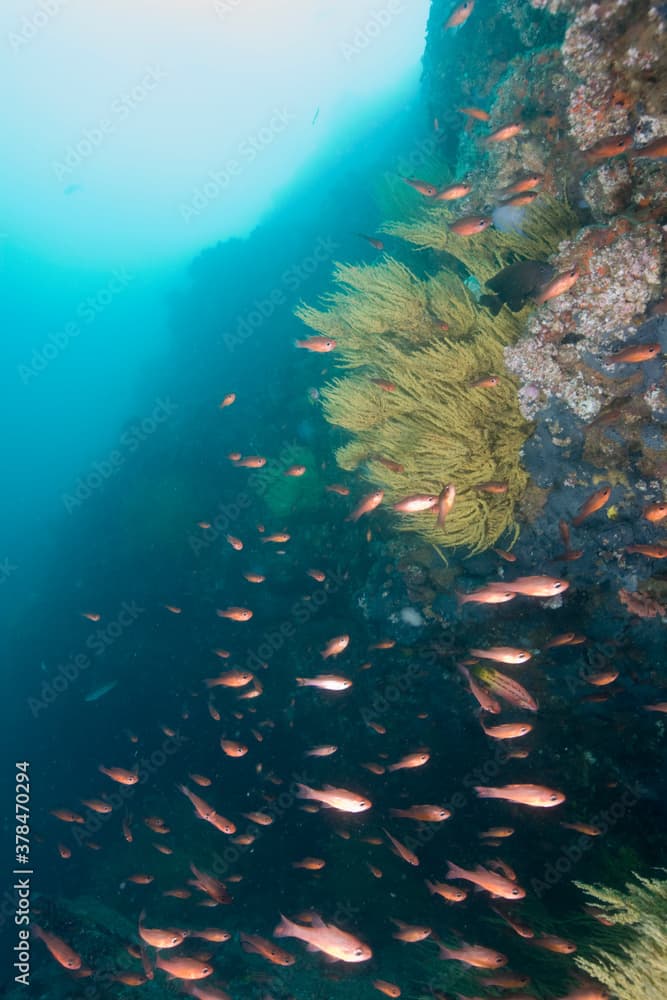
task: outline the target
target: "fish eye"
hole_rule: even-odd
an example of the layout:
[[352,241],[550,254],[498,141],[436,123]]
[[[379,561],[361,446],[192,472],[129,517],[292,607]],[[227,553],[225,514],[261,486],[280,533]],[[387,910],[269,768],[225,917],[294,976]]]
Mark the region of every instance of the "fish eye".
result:
[[550,796],[550,801],[557,801],[558,799],[558,795],[556,794],[554,794]]
[[356,948],[354,952],[355,955],[359,956],[363,955],[363,949],[361,948]]
[[503,956],[499,955],[495,958],[496,965],[497,964],[503,964]]
[[519,895],[519,891],[518,888],[512,890],[512,895],[515,896]]

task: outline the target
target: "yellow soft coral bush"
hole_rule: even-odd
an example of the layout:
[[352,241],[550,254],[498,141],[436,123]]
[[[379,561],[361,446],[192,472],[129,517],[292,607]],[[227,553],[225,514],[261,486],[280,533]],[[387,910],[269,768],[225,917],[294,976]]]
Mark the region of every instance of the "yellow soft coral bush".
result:
[[[448,482],[456,486],[456,502],[443,527],[438,527],[435,513],[396,517],[400,528],[414,530],[436,545],[464,546],[475,553],[496,543],[503,534],[516,536],[515,507],[528,481],[520,462],[520,450],[531,429],[519,412],[515,381],[504,369],[502,348],[518,338],[524,316],[503,307],[496,317],[480,306],[464,280],[466,274],[481,284],[516,256],[547,255],[564,235],[570,217],[568,208],[548,202],[525,223],[526,235],[486,232],[469,239],[453,236],[443,223],[454,215],[450,207],[421,208],[417,223],[393,223],[387,230],[412,240],[415,245],[448,251],[434,273],[421,277],[386,253],[374,265],[335,265],[335,290],[325,295],[320,307],[302,304],[295,314],[314,331],[337,341],[335,361],[350,374],[336,378],[321,392],[326,419],[355,436],[336,453],[338,464],[348,471],[356,470],[385,492],[385,504],[415,493],[439,493]],[[490,480],[506,484],[506,493],[488,493],[479,487]],[[497,386],[479,387],[473,383],[491,374],[500,375]]]
[[621,938],[611,928],[608,933],[608,944],[593,946],[592,957],[576,956],[578,966],[608,987],[615,1000],[664,1000],[667,995],[667,880],[663,878],[647,879],[635,875],[636,882],[627,884],[625,893],[606,887],[575,883],[591,897],[591,901],[614,924],[630,928],[629,933]]

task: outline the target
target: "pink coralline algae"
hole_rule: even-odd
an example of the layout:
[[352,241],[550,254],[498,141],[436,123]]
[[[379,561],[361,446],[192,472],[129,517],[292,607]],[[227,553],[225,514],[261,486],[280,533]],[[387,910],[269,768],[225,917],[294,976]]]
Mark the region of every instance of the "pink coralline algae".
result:
[[523,415],[530,419],[553,397],[563,400],[581,420],[589,421],[613,395],[616,384],[604,377],[601,361],[631,334],[644,317],[648,303],[655,297],[660,286],[663,251],[660,226],[652,225],[633,228],[627,220],[619,219],[606,228],[586,227],[572,240],[562,244],[553,263],[559,272],[577,263],[581,275],[571,290],[539,307],[528,322],[527,329],[516,344],[505,349],[505,364],[520,380],[519,400]]

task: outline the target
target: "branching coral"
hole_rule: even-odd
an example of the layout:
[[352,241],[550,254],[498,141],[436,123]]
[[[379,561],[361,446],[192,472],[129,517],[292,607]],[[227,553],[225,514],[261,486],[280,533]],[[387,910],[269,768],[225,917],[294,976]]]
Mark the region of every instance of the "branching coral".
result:
[[[506,531],[516,536],[515,507],[528,482],[518,455],[531,428],[518,409],[516,381],[504,369],[502,348],[517,341],[525,315],[502,307],[496,316],[479,305],[464,281],[466,274],[481,284],[501,270],[514,257],[544,257],[553,252],[573,224],[569,208],[545,198],[540,209],[531,208],[522,233],[485,232],[469,240],[451,233],[445,223],[455,215],[451,207],[423,207],[416,223],[392,223],[385,230],[405,237],[418,246],[446,252],[443,267],[423,279],[387,254],[374,265],[337,265],[333,276],[338,287],[324,297],[322,308],[302,304],[295,314],[314,331],[337,340],[336,362],[355,373],[333,381],[321,392],[326,419],[355,436],[336,453],[337,463],[348,471],[361,469],[362,475],[385,491],[385,503],[392,503],[414,493],[438,494],[449,482],[456,487],[456,502],[442,527],[433,512],[400,516],[399,528],[416,531],[430,542],[449,547],[464,546],[476,553],[497,542]],[[479,486],[491,482],[504,484],[505,490],[485,491]],[[492,374],[501,376],[489,385],[474,384]]]
[[631,928],[620,940],[618,934],[610,930],[607,945],[593,947],[593,957],[577,956],[576,961],[579,966],[607,986],[617,1000],[663,1000],[667,993],[667,879],[647,879],[636,876],[637,881],[627,884],[625,893],[605,887],[575,883],[587,893],[613,924]]
[[575,217],[568,206],[551,198],[544,197],[528,209],[520,232],[500,232],[494,229],[489,229],[472,237],[460,236],[450,231],[449,224],[462,212],[451,207],[441,206],[424,208],[419,216],[411,222],[399,221],[385,224],[382,231],[404,239],[421,249],[431,249],[445,251],[459,260],[480,283],[484,283],[506,265],[509,256],[514,253],[524,257],[536,257],[545,258],[556,250],[560,241],[576,227]]
[[[338,464],[349,470],[363,466],[366,477],[384,488],[387,502],[394,502],[413,492],[437,493],[450,481],[457,489],[456,503],[443,528],[439,528],[433,512],[401,517],[400,528],[417,531],[431,541],[449,546],[467,546],[476,552],[493,543],[508,529],[514,529],[513,507],[528,481],[517,456],[530,428],[518,411],[515,386],[508,376],[501,377],[498,385],[489,388],[473,387],[472,383],[489,372],[502,371],[502,343],[490,333],[458,342],[444,337],[411,354],[389,340],[383,341],[381,355],[367,354],[369,364],[381,364],[382,377],[396,388],[394,392],[384,392],[361,376],[336,381],[322,392],[326,419],[357,434],[356,439],[337,452]],[[475,488],[486,481],[502,481],[508,484],[507,493],[490,495]]]

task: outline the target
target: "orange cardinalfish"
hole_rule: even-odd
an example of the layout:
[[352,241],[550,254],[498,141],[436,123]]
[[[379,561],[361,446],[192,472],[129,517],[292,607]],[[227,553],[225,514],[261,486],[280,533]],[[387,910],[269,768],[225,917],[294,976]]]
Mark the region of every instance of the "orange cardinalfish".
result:
[[543,304],[548,301],[567,292],[573,287],[579,276],[578,266],[574,265],[568,270],[558,275],[544,285],[538,293],[534,297],[534,301],[538,304]]
[[577,645],[582,643],[585,641],[585,637],[573,632],[566,633],[560,634],[551,639],[544,645],[544,649],[557,648],[568,645]]
[[451,949],[439,944],[439,955],[440,959],[455,960],[477,968],[499,968],[508,963],[507,957],[503,954],[482,946],[468,944],[463,941],[461,949]]
[[209,896],[215,903],[222,904],[228,904],[232,902],[232,897],[223,883],[213,876],[197,868],[192,862],[189,868],[195,877],[191,884]]
[[475,0],[465,0],[456,6],[444,24],[445,30],[459,27],[465,23],[471,14],[474,8],[474,4]]
[[488,987],[496,987],[504,989],[520,989],[526,987],[530,982],[530,977],[523,975],[518,975],[509,971],[504,972],[498,972],[497,974],[479,979],[479,982]]
[[535,932],[527,925],[518,920],[516,917],[507,913],[495,906],[491,906],[492,911],[504,921],[519,936],[525,939],[530,939],[535,936]]
[[156,967],[167,973],[172,979],[193,980],[198,980],[209,977],[213,972],[213,966],[194,958],[177,957],[169,959],[158,956],[155,962]]
[[31,924],[32,933],[44,943],[47,949],[52,956],[62,967],[72,970],[76,970],[80,969],[82,965],[82,958],[60,938],[46,931],[38,924],[33,920]]
[[246,580],[246,581],[254,584],[258,584],[263,583],[266,579],[265,575],[252,572],[244,572],[243,576]]
[[365,240],[375,249],[379,251],[384,250],[384,244],[381,240],[367,235],[362,233],[355,234],[360,238]]
[[401,994],[401,988],[397,985],[381,979],[374,979],[372,982],[372,986],[378,991],[391,998],[400,998]]
[[275,937],[294,937],[302,941],[314,949],[322,952],[335,960],[351,963],[355,963],[369,960],[372,956],[372,950],[356,936],[339,928],[332,924],[326,924],[318,914],[313,914],[311,922],[309,926],[300,925],[281,914],[280,922],[273,932]]
[[93,622],[97,622],[101,620],[101,614],[92,612],[81,612],[81,616]]
[[310,857],[306,857],[298,861],[292,862],[292,868],[302,869],[310,871],[318,871],[324,868],[326,864],[326,861],[322,859]]
[[186,938],[188,932],[172,928],[163,929],[153,928],[146,928],[143,923],[146,915],[146,911],[142,910],[139,917],[138,924],[138,932],[141,939],[145,943],[157,949],[168,949],[179,946]]
[[223,737],[220,741],[221,748],[226,755],[230,757],[237,758],[245,756],[248,752],[248,747],[244,744],[240,742],[228,739]]
[[301,340],[296,340],[294,343],[295,347],[318,353],[327,353],[335,350],[337,343],[334,339],[320,336],[316,336]]
[[238,551],[242,550],[244,546],[242,541],[236,537],[229,534],[225,536],[227,542],[234,550]]
[[98,770],[119,784],[128,785],[134,785],[139,781],[138,770],[128,770],[117,767],[108,768],[102,765],[98,765]]
[[390,772],[407,769],[412,769],[424,766],[430,759],[430,753],[425,750],[407,754],[395,763],[388,766],[386,771]]
[[225,609],[216,609],[216,616],[239,622],[245,622],[249,620],[253,617],[253,613],[250,609],[232,606]]
[[85,822],[84,818],[79,814],[73,811],[66,809],[59,808],[55,809],[49,810],[50,814],[64,822],[84,824]]
[[466,183],[454,183],[438,191],[434,198],[435,201],[448,201],[457,200],[467,196],[472,190],[472,186]]
[[230,393],[225,395],[219,405],[219,408],[224,408],[228,407],[233,404],[236,400],[236,393]]
[[295,957],[283,949],[271,942],[257,935],[246,934],[241,931],[239,938],[241,944],[244,951],[251,953],[258,954],[273,964],[285,967],[293,965],[296,961]]
[[554,935],[544,935],[534,939],[533,943],[537,946],[554,953],[561,954],[572,954],[577,951],[577,947],[575,943]]
[[326,579],[326,575],[323,570],[315,569],[308,569],[306,572],[308,576],[309,576],[316,581],[321,583]]
[[438,501],[438,497],[431,494],[415,494],[393,503],[392,508],[398,512],[405,513],[419,513],[433,509]]
[[521,178],[505,188],[500,192],[503,197],[518,194],[525,193],[533,190],[540,185],[543,179],[543,175],[538,173],[533,173]]
[[277,532],[267,535],[261,539],[262,543],[269,543],[282,544],[290,540],[291,537],[290,534],[283,532]]
[[502,142],[514,138],[523,131],[522,123],[514,122],[500,127],[485,137],[484,142],[487,144]]
[[448,868],[446,878],[450,880],[456,878],[468,881],[488,892],[493,896],[505,899],[521,899],[525,897],[525,890],[510,879],[477,865],[473,871],[467,870],[447,860]]
[[403,465],[385,457],[380,455],[375,454],[373,455],[368,455],[369,459],[376,461],[383,465],[391,471],[401,475],[404,471],[404,467]]
[[411,925],[393,917],[389,919],[399,929],[391,935],[393,938],[407,943],[417,943],[424,940],[430,936],[433,931],[430,927],[418,925]]
[[500,382],[500,376],[491,374],[493,375],[484,376],[470,383],[470,388],[492,388],[497,386]]
[[422,822],[443,822],[451,816],[450,810],[436,805],[413,805],[406,809],[390,808],[388,813],[392,816],[399,818],[413,819]]
[[454,903],[463,901],[467,898],[468,894],[466,890],[443,883],[431,882],[425,879],[425,884],[430,894],[439,896],[448,902]]
[[229,670],[214,678],[208,678],[203,681],[207,688],[222,686],[233,688],[243,687],[255,679],[253,674],[249,671],[235,670]]
[[561,821],[560,826],[566,829],[573,830],[575,831],[591,837],[596,837],[601,835],[602,831],[599,827],[589,824],[578,822],[570,822]]
[[341,496],[349,496],[350,490],[348,487],[341,484],[327,484],[324,489],[328,492],[334,493]]
[[632,146],[633,142],[632,134],[628,134],[611,136],[600,140],[591,147],[584,151],[584,155],[589,162],[594,162],[615,157],[625,152]]
[[488,587],[484,587],[466,594],[456,591],[456,597],[459,605],[464,605],[468,603],[493,604],[504,603],[515,598],[516,594],[514,591],[504,591],[493,589]]
[[330,756],[337,752],[338,748],[337,745],[317,745],[303,752],[305,756],[322,757]]
[[534,191],[525,192],[516,194],[507,197],[502,200],[501,205],[504,207],[520,207],[532,204],[539,195],[539,193]]
[[494,646],[486,649],[476,648],[470,649],[470,655],[482,659],[487,659],[496,662],[513,665],[526,663],[532,658],[532,654],[528,650],[511,647],[501,646]]
[[404,177],[402,179],[410,186],[424,196],[431,198],[435,197],[438,191],[437,187],[429,183],[419,179]]
[[273,817],[265,813],[254,811],[255,812],[242,813],[243,816],[258,825],[267,826],[273,824]]
[[638,554],[657,559],[667,558],[667,545],[658,543],[656,544],[636,544],[625,547],[625,551],[630,554]]
[[256,469],[261,468],[266,464],[266,458],[262,456],[252,455],[241,457],[233,463],[235,467]]
[[644,518],[652,523],[660,523],[667,515],[667,502],[659,502],[649,504],[645,507],[642,515]]
[[323,650],[320,651],[321,658],[325,659],[338,656],[348,647],[350,640],[350,636],[344,633],[343,635],[337,636],[329,640]]
[[540,785],[526,784],[510,784],[500,787],[474,786],[475,790],[480,798],[489,799],[501,799],[509,802],[541,808],[549,808],[557,806],[565,801],[565,795],[561,792]]
[[377,490],[364,496],[357,506],[346,518],[347,521],[357,522],[363,516],[373,511],[381,504],[384,497],[384,490]]
[[631,346],[626,347],[619,352],[606,358],[607,364],[630,363],[639,363],[653,360],[661,354],[661,345],[658,341],[653,343]]
[[198,817],[209,823],[221,832],[229,835],[236,832],[236,827],[233,822],[218,814],[215,809],[185,786],[183,785],[176,785],[177,789],[189,799],[193,806]]
[[396,391],[396,384],[388,381],[381,378],[371,378],[370,382],[376,385],[384,391],[392,393]]
[[487,727],[482,718],[480,722],[482,729],[486,735],[492,738],[502,740],[519,738],[531,732],[533,727],[527,723],[506,723]]
[[526,596],[549,598],[562,594],[569,588],[569,583],[565,580],[545,575],[522,576],[513,581],[503,581],[491,582],[487,586],[497,591],[512,592]]
[[436,523],[439,528],[443,528],[447,517],[453,508],[456,497],[456,487],[450,483],[443,487],[437,499],[436,508],[437,506],[437,518]]
[[392,836],[387,830],[383,828],[384,833],[392,845],[393,851],[396,855],[407,863],[413,866],[418,866],[420,863],[416,854],[400,841]]
[[450,231],[460,236],[468,237],[482,232],[490,226],[493,220],[490,216],[465,216],[449,224]]
[[495,547],[494,546],[493,550],[500,558],[507,562],[512,563],[516,562],[517,556],[509,551]]
[[284,471],[284,475],[291,477],[301,477],[306,473],[307,469],[305,465],[293,465]]
[[486,122],[490,120],[490,116],[488,112],[476,107],[462,107],[457,109],[458,112],[463,114],[478,121]]
[[662,158],[667,157],[667,136],[661,136],[652,140],[645,145],[633,151],[634,158]]
[[482,492],[485,492],[494,495],[500,495],[508,493],[509,484],[501,481],[488,481],[476,484],[475,484],[474,488]]
[[315,789],[303,784],[296,783],[297,797],[322,803],[325,806],[340,811],[352,813],[358,813],[370,809],[372,804],[369,799],[346,789],[326,785],[321,789]]
[[610,499],[612,490],[611,486],[605,486],[593,493],[581,506],[577,514],[572,520],[572,525],[577,528],[585,519],[605,506]]
[[206,928],[196,931],[189,931],[189,937],[199,938],[214,943],[223,943],[231,939],[231,935],[229,931],[217,928]]

